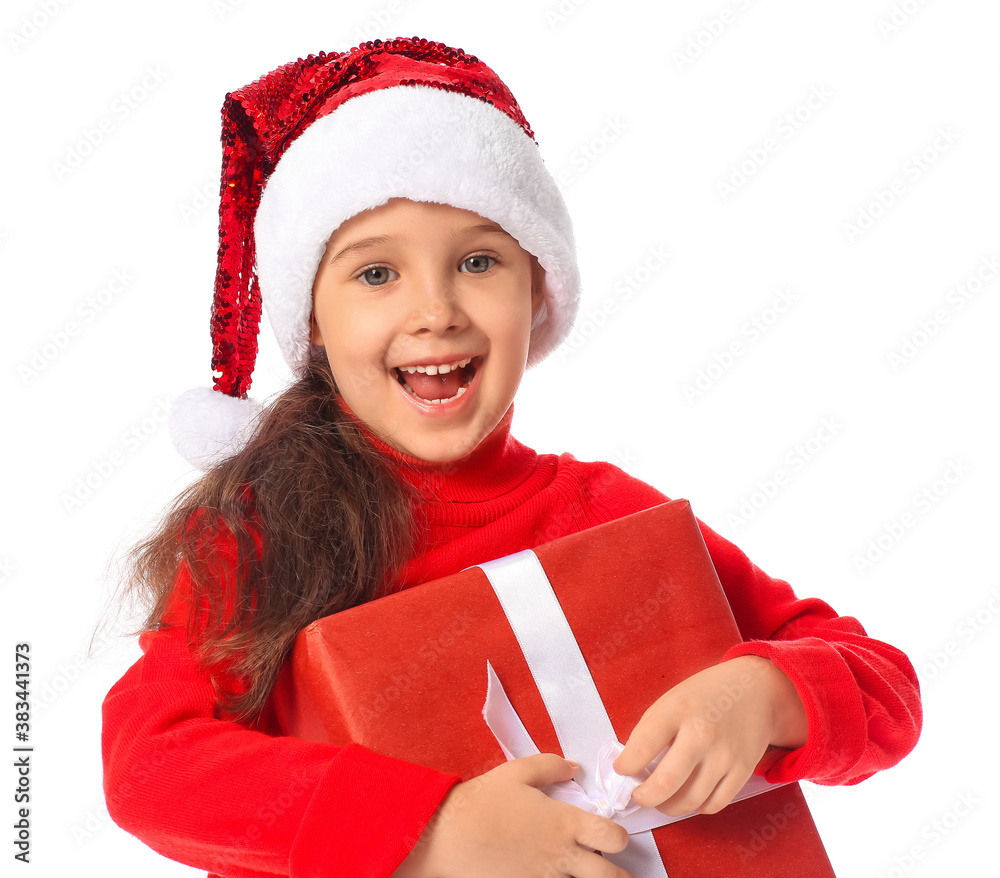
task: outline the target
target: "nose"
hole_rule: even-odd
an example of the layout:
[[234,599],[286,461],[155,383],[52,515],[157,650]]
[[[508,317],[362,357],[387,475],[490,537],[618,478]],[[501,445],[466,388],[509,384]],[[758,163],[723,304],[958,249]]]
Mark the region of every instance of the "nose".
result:
[[411,273],[410,331],[415,334],[428,334],[439,335],[458,331],[467,324],[468,318],[462,306],[454,280],[447,273],[437,270],[427,269],[416,273]]

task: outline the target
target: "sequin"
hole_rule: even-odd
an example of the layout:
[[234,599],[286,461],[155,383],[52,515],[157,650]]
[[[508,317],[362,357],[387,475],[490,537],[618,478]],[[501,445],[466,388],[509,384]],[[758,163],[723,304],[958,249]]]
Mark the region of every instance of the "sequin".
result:
[[[223,160],[219,214],[219,245],[211,327],[213,343],[212,366],[216,389],[236,397],[245,397],[251,384],[261,312],[261,299],[255,264],[255,245],[252,226],[265,182],[288,146],[314,121],[334,111],[350,97],[397,85],[428,85],[481,99],[509,115],[534,140],[534,134],[509,90],[489,67],[463,50],[415,37],[368,41],[342,54],[318,53],[282,66],[227,96],[222,109]],[[449,79],[441,80],[441,66],[449,68]]]

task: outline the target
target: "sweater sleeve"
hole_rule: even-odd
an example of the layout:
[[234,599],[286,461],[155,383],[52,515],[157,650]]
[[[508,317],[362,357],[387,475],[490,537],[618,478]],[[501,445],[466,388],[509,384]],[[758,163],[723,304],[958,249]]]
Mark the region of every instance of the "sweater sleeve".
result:
[[725,652],[722,661],[749,654],[768,658],[790,678],[805,707],[808,728],[806,745],[794,750],[770,748],[756,770],[771,782],[806,780],[825,785],[852,785],[896,763],[914,748],[922,727],[922,715],[918,679],[910,661],[901,650],[869,636],[856,618],[838,615],[827,603],[815,598],[798,599],[787,582],[770,577],[750,561],[741,550],[698,521],[744,641]]
[[212,683],[187,646],[183,625],[145,633],[139,641],[144,654],[110,690],[103,703],[103,737],[104,788],[109,813],[116,823],[162,854],[188,865],[232,878],[284,875],[300,878],[331,875],[390,876],[412,848],[447,793],[461,778],[380,755],[356,744],[341,748],[273,734],[217,718]]

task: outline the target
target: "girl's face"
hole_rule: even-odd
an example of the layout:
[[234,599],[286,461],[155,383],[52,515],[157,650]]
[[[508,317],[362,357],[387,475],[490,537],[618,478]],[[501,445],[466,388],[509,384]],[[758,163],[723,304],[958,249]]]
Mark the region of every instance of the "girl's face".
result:
[[526,365],[531,320],[542,303],[544,273],[535,259],[496,224],[474,213],[447,205],[398,198],[346,220],[330,237],[314,281],[311,341],[325,348],[339,391],[355,415],[392,446],[407,454],[431,462],[455,461],[471,453],[501,420],[511,404]]

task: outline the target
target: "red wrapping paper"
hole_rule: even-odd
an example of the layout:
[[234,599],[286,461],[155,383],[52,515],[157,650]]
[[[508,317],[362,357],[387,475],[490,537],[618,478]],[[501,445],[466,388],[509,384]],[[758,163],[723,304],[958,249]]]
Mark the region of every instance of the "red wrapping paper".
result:
[[[492,662],[514,708],[541,752],[561,752],[556,734],[516,639],[483,570],[471,569],[391,595],[314,622],[300,633],[273,693],[282,730],[297,737],[341,745],[354,742],[376,751],[470,779],[506,761],[481,714],[486,692],[486,661]],[[688,501],[676,500],[534,548],[574,633],[619,740],[624,743],[647,707],[676,683],[716,663],[741,637]],[[716,815],[698,815],[654,830],[654,838],[670,878],[730,878],[734,876],[825,878],[834,874],[798,784],[789,784],[726,807]]]

